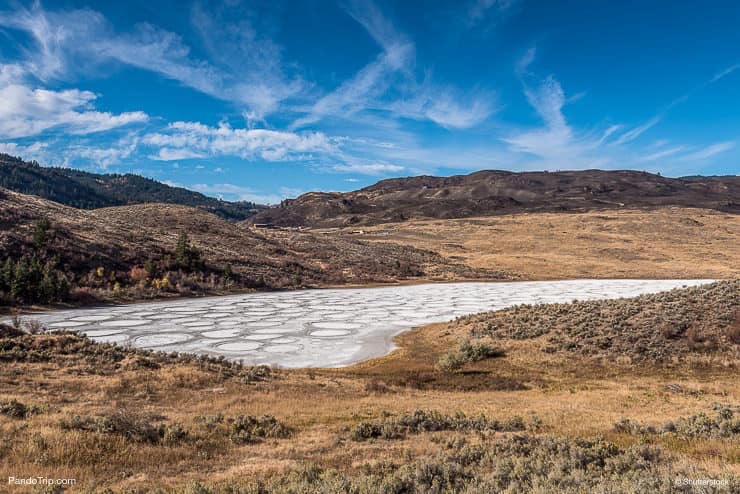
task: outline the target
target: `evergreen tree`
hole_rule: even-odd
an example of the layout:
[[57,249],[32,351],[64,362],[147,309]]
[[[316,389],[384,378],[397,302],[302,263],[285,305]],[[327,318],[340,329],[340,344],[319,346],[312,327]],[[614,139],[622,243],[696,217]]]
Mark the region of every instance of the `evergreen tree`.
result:
[[194,247],[190,243],[186,232],[184,231],[180,233],[176,247],[175,254],[175,259],[178,267],[189,270],[192,269],[197,269],[203,266],[200,257],[200,252]]
[[48,234],[51,226],[49,220],[46,218],[42,218],[36,222],[34,227],[33,242],[36,248],[39,249],[47,245],[48,238]]

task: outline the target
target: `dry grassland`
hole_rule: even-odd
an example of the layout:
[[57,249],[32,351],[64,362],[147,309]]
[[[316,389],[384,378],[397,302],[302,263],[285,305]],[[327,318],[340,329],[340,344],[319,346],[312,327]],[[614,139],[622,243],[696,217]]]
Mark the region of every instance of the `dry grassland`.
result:
[[[710,210],[668,207],[646,210],[630,210],[578,213],[527,213],[489,217],[437,220],[418,220],[367,227],[362,227],[363,235],[356,235],[364,240],[388,241],[438,252],[444,256],[477,268],[510,271],[530,280],[585,278],[709,278],[720,279],[737,277],[740,273],[740,216]],[[348,234],[357,228],[346,228],[326,231]]]

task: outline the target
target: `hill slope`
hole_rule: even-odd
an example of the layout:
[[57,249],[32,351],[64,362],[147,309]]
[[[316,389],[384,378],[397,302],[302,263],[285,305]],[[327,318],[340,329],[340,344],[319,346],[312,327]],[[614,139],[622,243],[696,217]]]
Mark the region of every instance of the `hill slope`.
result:
[[31,194],[69,206],[86,209],[155,202],[162,203],[187,205],[211,212],[226,219],[243,220],[254,214],[261,207],[249,202],[227,202],[179,187],[173,187],[151,179],[131,174],[98,174],[65,168],[45,167],[0,153],[0,187],[26,194]]
[[[9,258],[16,264],[21,259],[38,259],[42,267],[51,261],[55,269],[54,275],[65,278],[72,288],[90,289],[94,297],[107,298],[117,294],[124,298],[138,298],[170,294],[219,293],[242,288],[291,288],[352,283],[375,283],[419,279],[474,279],[499,277],[498,273],[483,269],[473,269],[430,251],[390,243],[364,242],[353,238],[335,237],[295,231],[260,231],[230,222],[211,213],[182,205],[147,204],[88,210],[77,209],[35,197],[0,189],[0,269]],[[198,253],[199,263],[183,267],[177,253],[178,237],[184,232]],[[39,226],[44,219],[49,223],[38,241]],[[156,280],[168,279],[165,289],[156,288]],[[148,263],[152,268],[148,274],[142,270]],[[0,305],[4,302],[0,283]]]
[[422,218],[454,218],[523,212],[581,211],[627,207],[647,207],[671,205],[712,209],[740,214],[740,177],[693,177],[682,179],[674,179],[637,171],[613,171],[587,170],[560,172],[530,172],[482,171],[466,175],[447,177],[424,176],[384,180],[360,190],[346,193],[309,193],[276,207],[267,209],[249,219],[249,223],[271,223],[281,226],[310,226],[325,227],[355,225],[368,225]]

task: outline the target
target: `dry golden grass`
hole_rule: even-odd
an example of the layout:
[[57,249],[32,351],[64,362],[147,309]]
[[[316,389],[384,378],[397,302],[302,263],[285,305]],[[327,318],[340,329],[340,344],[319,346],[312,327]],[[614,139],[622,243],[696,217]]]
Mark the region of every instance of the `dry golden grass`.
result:
[[[423,433],[395,441],[352,442],[349,429],[359,422],[426,408],[451,415],[459,411],[501,419],[536,414],[542,421],[542,432],[573,438],[602,436],[623,447],[646,439],[614,432],[612,425],[622,417],[657,426],[675,418],[709,411],[712,401],[740,406],[740,390],[737,386],[737,367],[686,362],[682,367],[639,366],[538,352],[536,341],[507,341],[503,346],[506,356],[469,364],[459,373],[441,373],[433,367],[439,357],[457,346],[469,335],[466,325],[453,322],[416,329],[398,337],[400,349],[385,357],[344,369],[280,371],[269,381],[247,384],[193,364],[164,365],[155,370],[120,370],[105,376],[78,373],[70,363],[4,363],[0,369],[0,402],[14,398],[45,410],[22,421],[0,415],[0,432],[7,440],[0,449],[0,477],[39,475],[78,479],[78,487],[105,486],[120,489],[183,486],[195,480],[211,483],[262,476],[315,464],[348,472],[376,463],[431,457],[439,450],[438,437],[454,437],[456,433]],[[296,431],[293,438],[267,439],[258,444],[238,445],[222,434],[171,445],[133,442],[116,435],[61,429],[59,423],[75,415],[100,416],[117,409],[164,416],[163,423],[180,423],[193,434],[205,434],[199,415],[273,415]],[[704,439],[684,440],[664,435],[647,438],[678,457],[678,463],[695,466],[717,475],[740,475],[740,444],[735,440]],[[686,392],[671,392],[666,386],[679,383]]]
[[[702,209],[668,207],[646,210],[629,210],[577,213],[528,213],[489,217],[439,220],[421,220],[362,227],[364,235],[357,235],[364,240],[390,241],[436,251],[445,256],[474,267],[514,272],[526,279],[611,278],[731,278],[740,276],[740,216]],[[339,234],[352,232],[355,228],[330,230]]]

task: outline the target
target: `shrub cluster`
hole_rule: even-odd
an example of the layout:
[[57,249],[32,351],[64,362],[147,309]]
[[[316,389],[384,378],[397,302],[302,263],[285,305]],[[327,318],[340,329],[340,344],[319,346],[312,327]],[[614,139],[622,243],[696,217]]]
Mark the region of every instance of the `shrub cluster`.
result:
[[464,439],[452,441],[436,455],[407,461],[395,459],[356,471],[341,471],[309,465],[259,480],[234,481],[219,485],[190,484],[186,487],[167,491],[154,491],[158,494],[215,494],[342,493],[365,494],[458,493],[475,494],[492,493],[511,494],[524,492],[547,493],[581,493],[612,494],[646,492],[662,494],[694,492],[692,486],[676,485],[675,478],[719,478],[728,481],[728,487],[720,486],[705,492],[732,492],[735,479],[728,476],[709,475],[695,468],[675,465],[658,447],[643,445],[622,448],[603,440],[570,439],[556,436],[537,436],[525,434],[500,438],[496,440],[484,439],[482,443],[471,445]]
[[18,325],[29,332],[0,323],[0,364],[12,362],[21,363],[52,363],[64,368],[66,372],[72,372],[96,374],[110,374],[127,369],[156,369],[162,366],[177,365],[197,365],[201,370],[210,372],[222,379],[235,379],[245,383],[256,383],[276,378],[275,371],[266,366],[251,367],[219,357],[172,352],[168,353],[142,349],[130,348],[108,343],[98,343],[82,335],[71,332],[61,332],[45,333],[41,330],[35,331],[36,325],[31,322],[20,321]]
[[13,418],[20,419],[24,419],[32,415],[40,413],[42,411],[39,407],[26,405],[14,399],[8,401],[0,402],[0,414]]
[[454,415],[446,415],[439,412],[418,409],[409,414],[384,419],[377,421],[364,421],[356,425],[351,431],[351,438],[356,441],[379,438],[386,439],[399,439],[410,433],[416,433],[438,431],[478,431],[482,432],[503,431],[521,431],[525,429],[525,422],[521,417],[515,416],[503,421],[488,418],[484,415],[476,416],[468,416],[462,413]]
[[460,323],[470,327],[471,335],[515,339],[547,338],[547,345],[543,349],[548,352],[575,352],[592,356],[599,355],[624,356],[639,360],[666,360],[693,352],[715,352],[720,349],[740,356],[740,280],[727,280],[704,285],[616,300],[578,301],[566,304],[521,305],[498,311],[461,318]]
[[187,436],[187,432],[179,425],[155,424],[157,417],[140,413],[132,410],[121,409],[106,415],[93,417],[87,417],[75,416],[67,420],[61,421],[60,425],[62,429],[120,435],[133,442],[160,443],[166,437],[170,440],[175,439],[180,440]]
[[613,426],[614,431],[622,433],[646,435],[651,434],[670,434],[686,438],[728,438],[740,435],[740,418],[737,414],[738,410],[728,405],[713,404],[714,417],[701,413],[667,422],[660,427],[642,424],[628,419],[622,419]]
[[464,341],[461,345],[458,351],[449,353],[442,356],[437,362],[436,367],[445,372],[453,372],[462,368],[465,364],[479,361],[491,358],[503,356],[505,352],[482,342],[471,343],[470,341]]
[[248,415],[240,415],[228,420],[230,427],[230,437],[232,441],[238,444],[244,444],[257,443],[267,438],[287,438],[292,436],[293,430],[277,420],[274,416],[266,415],[261,417],[257,417]]

